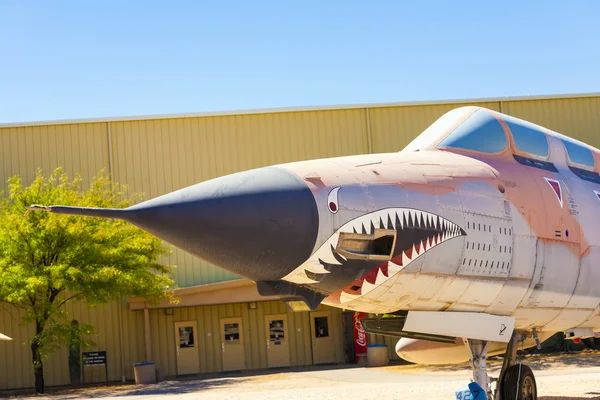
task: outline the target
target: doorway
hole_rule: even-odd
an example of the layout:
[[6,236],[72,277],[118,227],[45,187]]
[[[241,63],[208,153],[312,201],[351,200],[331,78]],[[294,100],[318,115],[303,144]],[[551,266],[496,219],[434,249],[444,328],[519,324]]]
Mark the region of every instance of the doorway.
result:
[[200,372],[199,362],[198,343],[197,326],[196,321],[185,321],[183,322],[175,322],[174,324],[176,345],[177,375],[195,374]]
[[333,363],[336,361],[335,352],[335,345],[333,337],[330,311],[321,311],[319,312],[311,312],[310,314],[311,336],[312,342],[313,364],[318,364]]
[[241,370],[245,369],[245,359],[244,342],[242,320],[241,316],[234,318],[226,318],[220,320],[220,329],[222,353],[222,357],[223,371]]
[[267,334],[267,353],[268,367],[282,367],[291,365],[290,358],[289,342],[287,322],[287,315],[283,314],[278,315],[271,315],[265,316],[265,330]]

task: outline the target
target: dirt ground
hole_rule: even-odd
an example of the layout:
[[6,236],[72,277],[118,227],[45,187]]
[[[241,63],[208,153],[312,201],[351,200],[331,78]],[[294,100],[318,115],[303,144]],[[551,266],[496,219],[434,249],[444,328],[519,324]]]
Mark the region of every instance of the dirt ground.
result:
[[[138,386],[131,383],[80,389],[69,389],[51,388],[46,395],[38,396],[20,393],[19,398],[54,399],[100,398],[124,399],[221,399],[278,400],[285,399],[320,400],[333,399],[337,400],[366,399],[382,400],[401,399],[425,399],[430,400],[455,399],[454,393],[469,382],[471,372],[467,365],[426,367],[413,365],[393,365],[376,368],[365,368],[343,365],[294,369],[286,369],[215,375],[210,377],[169,380],[152,385]],[[557,356],[529,356],[522,363],[529,365],[535,372],[540,400],[557,400],[600,399],[600,352],[588,352]],[[488,364],[490,375],[497,376],[501,365],[501,358],[494,358]],[[0,392],[0,396],[13,397],[16,393]]]

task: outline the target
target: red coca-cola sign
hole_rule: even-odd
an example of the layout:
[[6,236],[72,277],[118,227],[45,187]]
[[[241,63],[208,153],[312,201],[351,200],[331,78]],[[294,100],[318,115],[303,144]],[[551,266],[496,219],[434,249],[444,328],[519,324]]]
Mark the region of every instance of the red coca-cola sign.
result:
[[359,360],[358,354],[362,354],[367,352],[367,335],[363,328],[361,322],[360,324],[360,319],[365,317],[366,315],[365,313],[361,313],[355,312],[353,316],[354,328],[354,342],[356,358],[357,364]]

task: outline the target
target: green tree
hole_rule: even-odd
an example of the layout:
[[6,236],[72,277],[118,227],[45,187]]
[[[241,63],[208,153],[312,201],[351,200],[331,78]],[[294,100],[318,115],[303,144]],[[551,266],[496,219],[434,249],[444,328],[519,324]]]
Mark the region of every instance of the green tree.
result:
[[170,289],[173,284],[169,274],[169,267],[156,262],[158,258],[169,251],[162,241],[150,234],[124,221],[38,212],[27,213],[26,207],[33,204],[55,204],[94,207],[108,207],[125,208],[133,202],[133,198],[125,199],[125,188],[116,184],[102,171],[91,183],[87,190],[81,190],[81,178],[77,175],[72,181],[59,167],[46,178],[40,171],[30,185],[25,188],[19,176],[10,178],[8,194],[0,202],[0,301],[24,310],[24,323],[35,323],[35,334],[29,341],[35,378],[35,386],[38,393],[44,393],[43,360],[63,344],[75,346],[83,343],[72,343],[73,338],[89,336],[92,326],[84,324],[72,325],[64,306],[71,301],[83,301],[92,306],[106,303],[124,296],[142,296],[153,302],[165,297],[176,302]]

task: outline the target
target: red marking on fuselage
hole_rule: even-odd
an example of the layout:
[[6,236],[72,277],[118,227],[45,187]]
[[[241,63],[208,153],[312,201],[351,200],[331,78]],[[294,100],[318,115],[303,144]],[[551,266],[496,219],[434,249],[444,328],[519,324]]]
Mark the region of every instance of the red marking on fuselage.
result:
[[402,253],[401,253],[395,257],[391,259],[392,260],[390,261],[399,266],[403,266],[403,260]]
[[382,264],[381,263],[380,268],[385,276],[389,276],[389,274],[388,263],[386,262]]
[[341,303],[341,295],[342,291],[340,290],[339,290],[335,292],[330,294],[331,295],[327,296],[327,301],[332,303],[339,304]]
[[544,178],[550,186],[553,189],[562,209],[563,206],[562,190],[559,181],[549,178],[544,177]]
[[[374,285],[380,269],[385,276],[389,277],[388,263],[384,262],[362,276],[358,279],[352,282],[345,287],[340,290],[350,294],[361,294],[362,285],[365,280]],[[352,287],[359,287],[353,290]]]
[[361,278],[364,281],[366,281],[372,284],[375,284],[376,279],[379,269],[379,267],[376,267],[370,271]]

